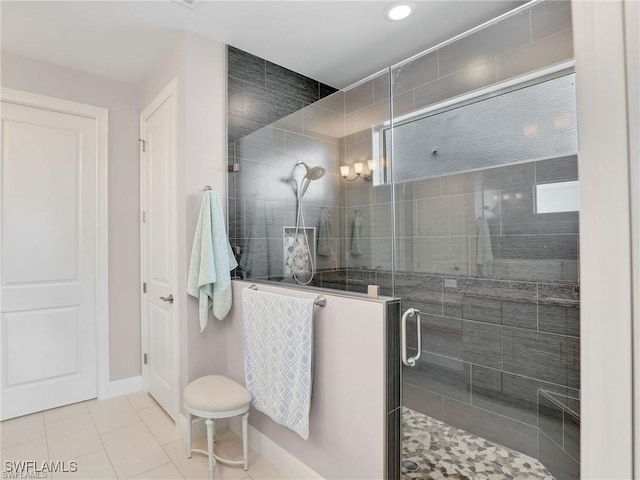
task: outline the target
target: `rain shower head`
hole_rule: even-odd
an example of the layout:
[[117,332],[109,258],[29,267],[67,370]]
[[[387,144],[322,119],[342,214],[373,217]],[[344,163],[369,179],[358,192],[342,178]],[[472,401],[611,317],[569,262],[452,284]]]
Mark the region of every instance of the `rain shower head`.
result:
[[326,174],[326,169],[320,166],[310,167],[304,162],[298,161],[295,166],[304,166],[306,170],[305,177],[310,181],[316,180],[321,178]]

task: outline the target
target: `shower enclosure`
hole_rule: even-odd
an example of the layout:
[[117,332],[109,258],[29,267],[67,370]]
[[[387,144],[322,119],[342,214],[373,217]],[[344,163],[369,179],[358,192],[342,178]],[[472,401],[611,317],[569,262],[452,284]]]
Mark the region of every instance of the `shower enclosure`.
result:
[[[232,139],[230,143],[229,236],[239,259],[238,276],[265,281],[298,284],[362,293],[371,285],[379,285],[381,294],[400,298],[405,320],[391,326],[389,333],[394,354],[389,363],[401,392],[388,403],[389,479],[495,476],[510,478],[579,479],[580,410],[578,170],[574,75],[572,67],[571,19],[569,2],[535,2],[343,90],[334,93]],[[292,272],[285,241],[291,229],[307,243],[308,271]]]

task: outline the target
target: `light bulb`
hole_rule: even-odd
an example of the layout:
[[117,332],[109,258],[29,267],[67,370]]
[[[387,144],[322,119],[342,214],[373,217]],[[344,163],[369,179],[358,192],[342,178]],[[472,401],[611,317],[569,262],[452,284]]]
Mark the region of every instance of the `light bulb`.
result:
[[342,165],[344,166],[340,166],[340,168],[341,176],[344,178],[348,177],[350,169],[351,168],[347,165]]
[[367,161],[367,163],[369,171],[373,171],[374,169],[374,161],[371,159]]
[[354,163],[353,168],[354,166],[354,170],[357,175],[361,175],[363,171],[363,163],[361,162],[356,162],[358,163]]

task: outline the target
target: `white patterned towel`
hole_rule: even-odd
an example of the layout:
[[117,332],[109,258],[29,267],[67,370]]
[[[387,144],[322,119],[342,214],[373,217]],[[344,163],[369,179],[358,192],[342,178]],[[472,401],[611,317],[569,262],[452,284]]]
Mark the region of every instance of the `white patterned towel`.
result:
[[313,336],[313,299],[305,299],[252,290],[245,287],[243,291],[243,322],[245,374],[246,386],[252,397],[252,406],[269,416],[276,422],[293,430],[306,440],[309,435],[309,418],[312,384]]

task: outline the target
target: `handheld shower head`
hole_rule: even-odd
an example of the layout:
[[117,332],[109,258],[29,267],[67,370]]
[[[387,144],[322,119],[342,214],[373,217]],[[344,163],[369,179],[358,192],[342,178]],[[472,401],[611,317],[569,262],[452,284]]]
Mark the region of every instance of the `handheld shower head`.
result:
[[326,169],[320,166],[311,167],[303,161],[298,161],[295,166],[304,166],[306,170],[305,177],[310,181],[316,180],[321,178],[326,174]]

